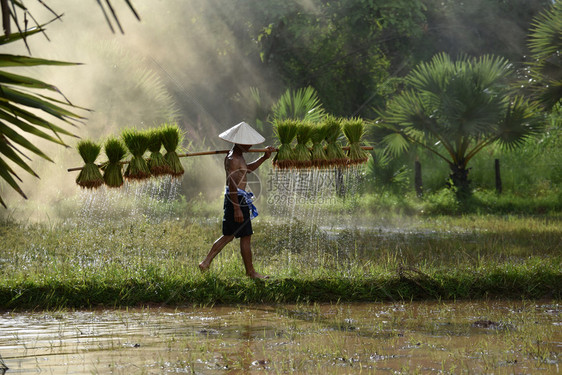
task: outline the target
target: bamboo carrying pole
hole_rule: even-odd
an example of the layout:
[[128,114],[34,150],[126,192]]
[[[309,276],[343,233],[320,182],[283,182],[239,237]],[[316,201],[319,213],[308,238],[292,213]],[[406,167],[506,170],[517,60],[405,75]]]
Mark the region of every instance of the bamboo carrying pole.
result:
[[[197,152],[191,153],[179,154],[178,157],[202,156],[206,155],[210,155],[225,154],[232,150],[228,149],[226,150],[216,150]],[[267,152],[268,149],[263,148],[261,149],[251,149],[246,152],[258,153]],[[84,168],[82,167],[75,167],[67,169],[67,172],[78,171]],[[373,150],[373,146],[362,146],[361,148],[364,150]],[[349,146],[344,146],[346,147],[342,147],[343,150],[349,150]],[[130,161],[124,161],[120,164],[128,164]],[[278,148],[274,148],[273,152],[277,152]],[[102,167],[99,164],[98,167]]]

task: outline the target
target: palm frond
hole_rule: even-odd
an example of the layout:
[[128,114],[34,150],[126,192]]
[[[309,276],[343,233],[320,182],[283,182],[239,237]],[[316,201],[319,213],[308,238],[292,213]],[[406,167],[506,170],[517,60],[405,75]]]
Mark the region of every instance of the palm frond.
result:
[[562,2],[558,1],[553,4],[551,8],[541,13],[534,20],[531,26],[528,44],[534,61],[531,65],[531,75],[536,84],[531,87],[538,99],[546,108],[550,109],[556,106],[562,99]]
[[397,156],[408,150],[411,143],[409,139],[402,133],[397,132],[386,135],[382,140],[382,143],[386,145],[387,148],[391,155]]
[[454,73],[455,68],[454,63],[446,53],[440,53],[432,58],[430,62],[426,63],[422,62],[406,77],[406,80],[410,85],[418,90],[438,96],[442,94],[447,82]]
[[317,122],[321,120],[325,113],[316,91],[311,86],[293,91],[288,89],[273,106],[273,121],[291,119],[315,122]]
[[520,96],[518,96],[510,103],[505,115],[498,124],[497,132],[499,144],[508,149],[513,149],[521,145],[530,137],[544,130],[546,120],[540,110],[539,105],[528,100]]
[[[78,121],[83,120],[82,116],[66,108],[77,109],[71,103],[60,101],[41,95],[40,92],[44,90],[61,93],[55,86],[30,77],[7,72],[0,70],[0,133],[3,139],[0,157],[9,159],[25,171],[34,176],[38,175],[29,167],[29,159],[25,154],[26,150],[47,160],[52,161],[45,153],[28,140],[27,135],[33,135],[57,144],[64,145],[61,135],[73,136],[73,134],[44,117],[40,113],[51,116],[73,126]],[[10,67],[14,68],[31,66],[52,65],[66,66],[77,64],[72,63],[10,55],[0,53],[0,67]],[[9,177],[12,170],[3,169],[0,177],[5,181],[21,195],[25,196],[15,180]],[[21,147],[22,151],[16,148],[15,144]],[[52,135],[48,134],[43,130],[50,131]],[[4,168],[5,164],[1,164],[0,169]]]
[[557,1],[553,3],[551,8],[540,13],[533,21],[530,28],[529,47],[534,57],[539,60],[543,60],[548,58],[553,55],[560,55],[562,44],[562,2]]

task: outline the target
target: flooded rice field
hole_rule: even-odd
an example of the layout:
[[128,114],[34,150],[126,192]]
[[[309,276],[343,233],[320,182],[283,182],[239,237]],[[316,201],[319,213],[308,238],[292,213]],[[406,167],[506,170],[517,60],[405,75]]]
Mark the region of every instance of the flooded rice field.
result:
[[454,302],[329,304],[266,306],[159,308],[118,310],[3,313],[0,317],[0,365],[8,375],[40,373],[55,374],[150,374],[173,373],[208,374],[267,373],[336,374],[385,373],[480,373],[509,374],[560,373],[562,350],[562,305],[554,301],[530,302],[483,301],[479,302]]

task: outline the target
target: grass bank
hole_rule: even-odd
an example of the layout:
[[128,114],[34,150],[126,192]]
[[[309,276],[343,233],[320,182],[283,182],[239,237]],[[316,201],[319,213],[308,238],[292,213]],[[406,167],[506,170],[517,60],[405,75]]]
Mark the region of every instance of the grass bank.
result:
[[185,220],[154,221],[146,218],[93,220],[89,218],[48,224],[27,224],[4,222],[0,227],[0,268],[0,309],[52,309],[64,307],[130,306],[155,303],[168,305],[348,301],[505,298],[515,299],[562,298],[562,270],[560,244],[562,240],[562,217],[554,215],[536,217],[471,215],[467,216],[435,216],[423,219],[385,218],[379,222],[370,221],[368,226],[344,228],[319,228],[304,222],[288,224],[261,216],[256,220],[253,247],[256,269],[273,277],[265,282],[246,279],[236,243],[229,244],[216,259],[208,273],[202,275],[196,267],[220,232],[220,223]]

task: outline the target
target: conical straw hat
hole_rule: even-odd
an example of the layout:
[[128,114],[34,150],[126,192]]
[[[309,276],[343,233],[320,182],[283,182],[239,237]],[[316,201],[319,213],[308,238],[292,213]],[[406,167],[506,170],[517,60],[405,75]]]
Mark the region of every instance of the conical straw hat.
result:
[[221,133],[219,136],[222,139],[235,144],[252,145],[263,143],[266,139],[248,124],[244,122],[242,122]]

